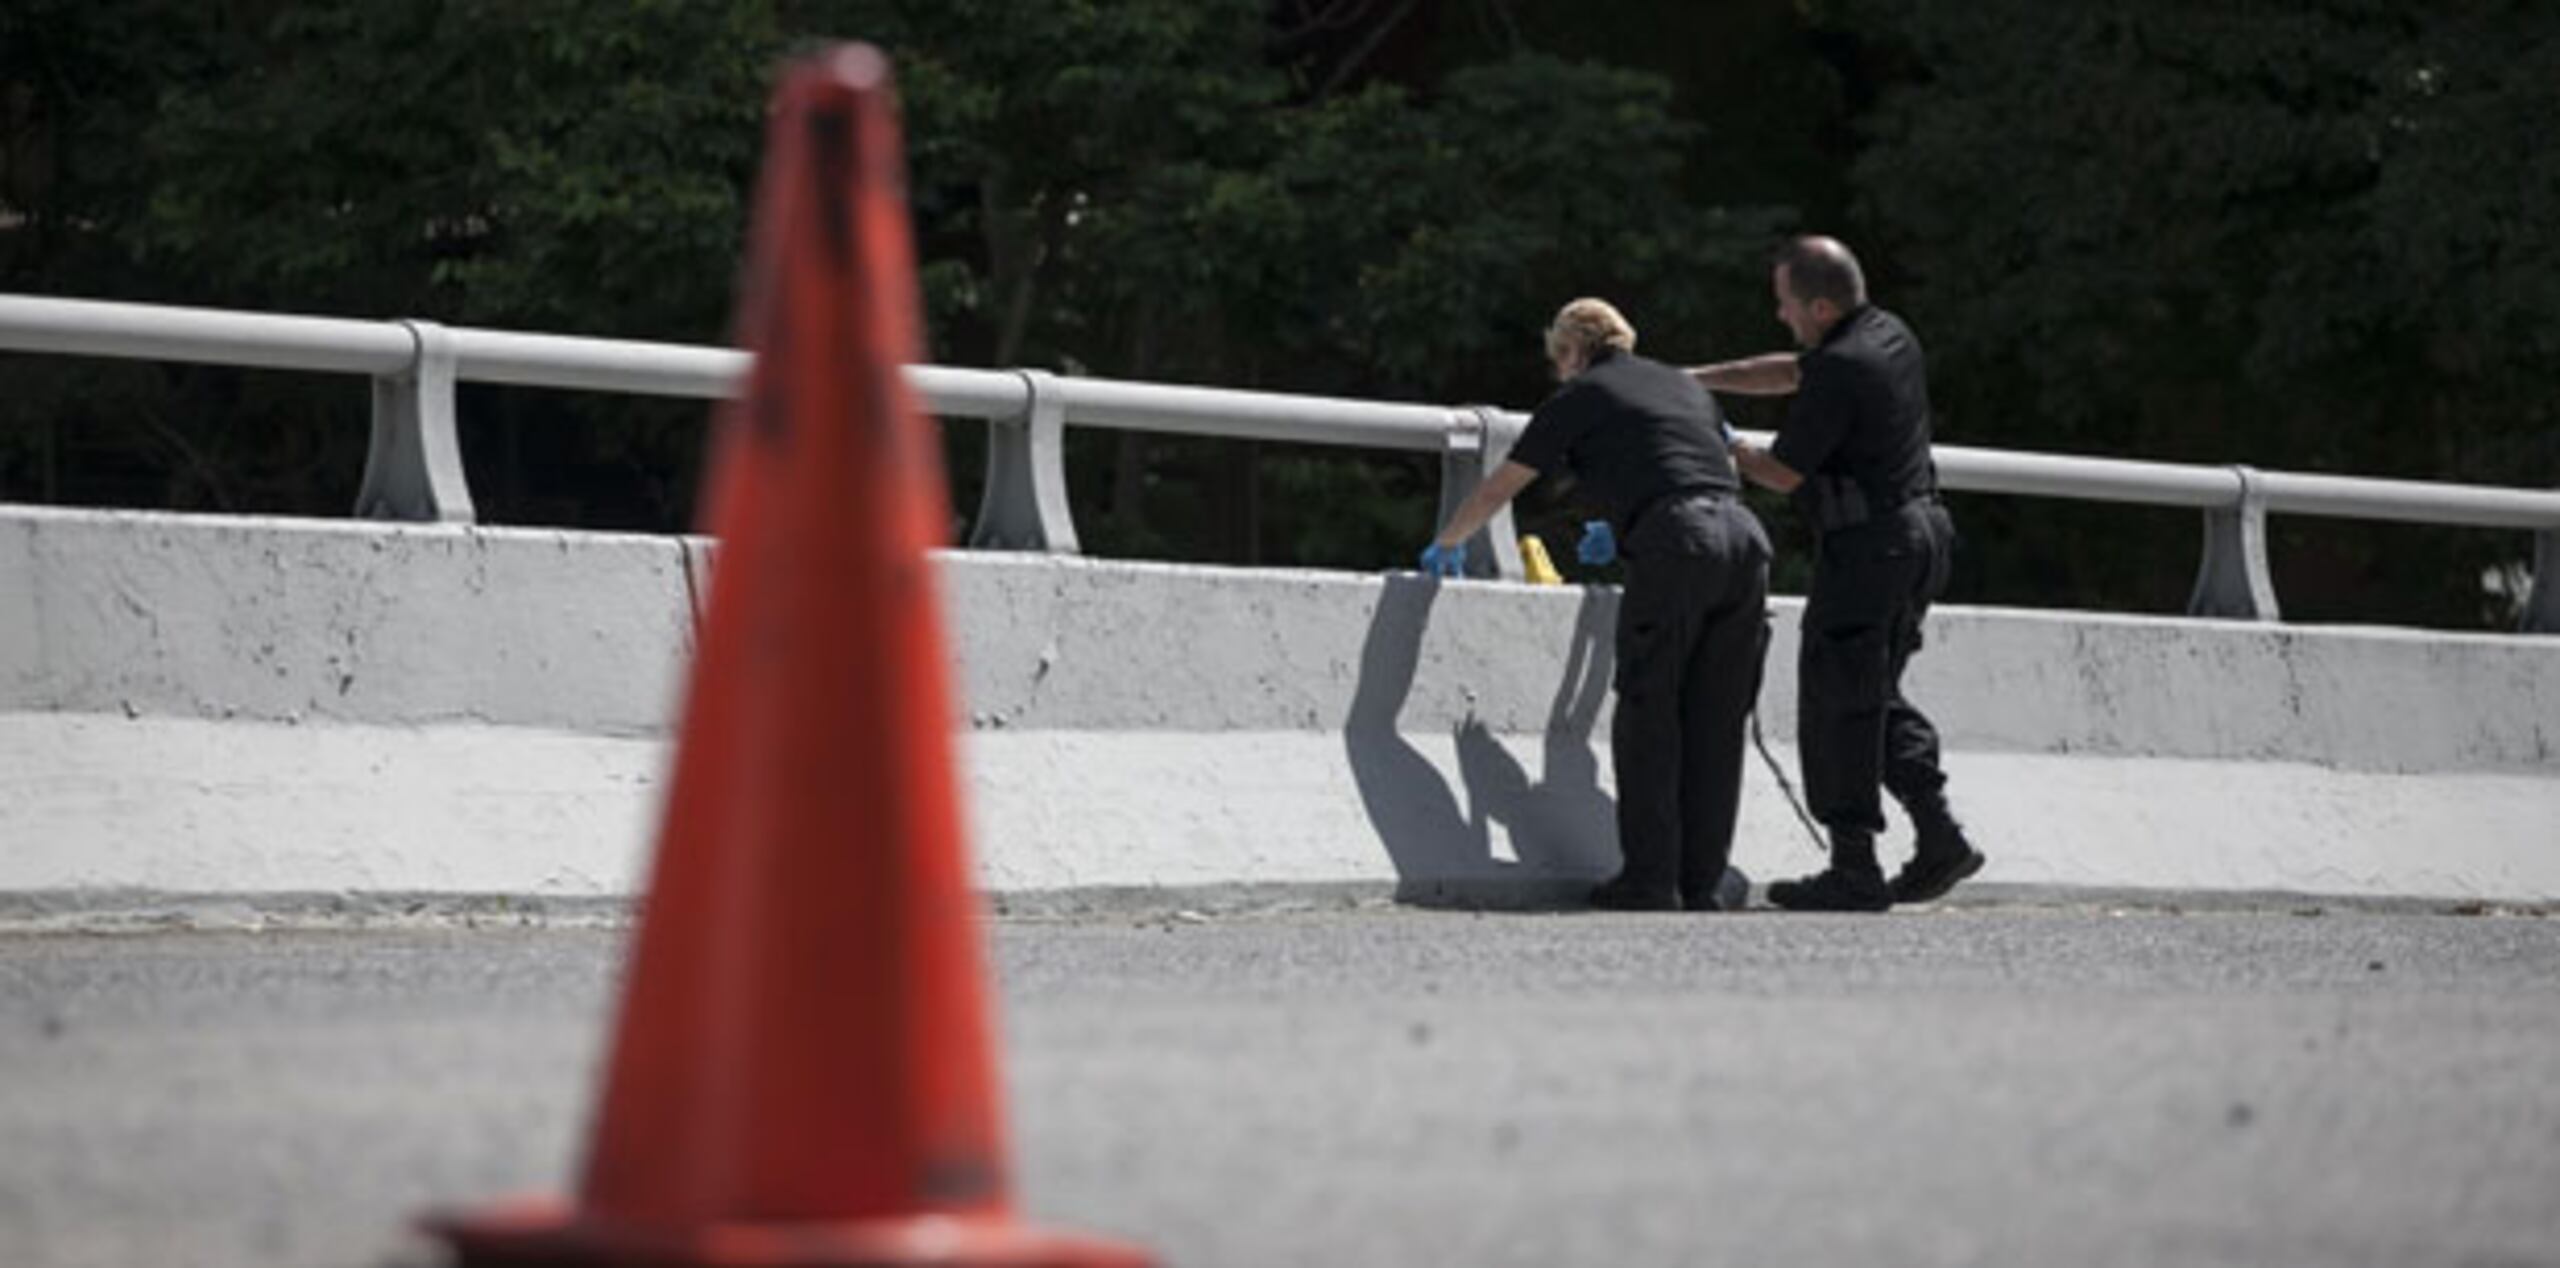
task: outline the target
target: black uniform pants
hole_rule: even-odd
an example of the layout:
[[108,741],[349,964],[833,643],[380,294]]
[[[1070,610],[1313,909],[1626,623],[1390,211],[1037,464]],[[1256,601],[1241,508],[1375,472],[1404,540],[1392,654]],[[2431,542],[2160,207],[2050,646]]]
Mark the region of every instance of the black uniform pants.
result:
[[1731,497],[1699,497],[1649,511],[1629,534],[1624,556],[1626,574],[1616,632],[1616,705],[1612,733],[1618,824],[1626,885],[1650,893],[1679,892],[1694,903],[1714,894],[1726,870],[1738,808],[1747,718],[1757,693],[1765,644],[1769,545],[1756,516]]
[[1930,721],[1901,694],[1900,680],[1908,660],[1922,645],[1921,626],[1929,606],[1946,588],[1954,534],[1944,506],[1925,500],[1906,504],[1865,525],[1824,535],[1812,589],[1803,615],[1798,670],[1798,738],[1803,777],[1812,815],[1830,829],[1878,833],[1884,830],[1879,785],[1907,806],[1939,798],[1945,781],[1939,766],[1939,739]]

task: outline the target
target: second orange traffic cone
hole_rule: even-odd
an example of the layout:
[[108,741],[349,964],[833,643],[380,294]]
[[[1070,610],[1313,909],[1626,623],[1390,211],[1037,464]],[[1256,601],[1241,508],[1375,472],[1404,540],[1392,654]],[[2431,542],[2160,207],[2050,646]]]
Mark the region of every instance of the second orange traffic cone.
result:
[[431,1223],[467,1264],[852,1265],[1145,1265],[1137,1248],[1026,1228],[1014,1220],[978,916],[952,760],[954,713],[929,550],[949,523],[937,436],[906,390],[901,367],[920,353],[917,292],[887,64],[875,50],[838,49],[787,75],[773,113],[738,330],[757,358],[744,398],[725,412],[706,507],[721,546],[691,683],[664,823],[580,1192],[573,1203],[532,1203]]

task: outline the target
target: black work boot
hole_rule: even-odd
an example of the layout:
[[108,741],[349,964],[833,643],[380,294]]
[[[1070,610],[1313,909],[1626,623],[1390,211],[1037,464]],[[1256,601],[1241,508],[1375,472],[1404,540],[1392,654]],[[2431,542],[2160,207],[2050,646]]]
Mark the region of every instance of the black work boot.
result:
[[1889,887],[1896,903],[1930,902],[1944,896],[1958,883],[1980,871],[1987,861],[1985,856],[1971,844],[1941,797],[1929,797],[1907,807],[1917,834],[1915,854],[1892,879]]
[[1632,883],[1624,871],[1590,891],[1588,901],[1591,909],[1608,911],[1675,911],[1681,908],[1678,893],[1667,887],[1652,887]]
[[1792,911],[1883,912],[1895,901],[1875,858],[1872,834],[1861,831],[1832,829],[1832,865],[1822,872],[1799,880],[1776,882],[1768,887],[1767,898],[1774,905]]

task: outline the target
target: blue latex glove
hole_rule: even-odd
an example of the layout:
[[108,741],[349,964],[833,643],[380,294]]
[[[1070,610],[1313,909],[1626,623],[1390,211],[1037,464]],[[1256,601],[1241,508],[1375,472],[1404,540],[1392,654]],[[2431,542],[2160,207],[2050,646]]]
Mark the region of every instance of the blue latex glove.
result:
[[1617,552],[1613,529],[1605,519],[1585,522],[1583,534],[1577,546],[1577,557],[1584,565],[1601,566],[1614,562]]
[[1420,570],[1427,575],[1454,578],[1465,576],[1466,548],[1463,543],[1456,546],[1446,547],[1434,543],[1423,551],[1420,560]]

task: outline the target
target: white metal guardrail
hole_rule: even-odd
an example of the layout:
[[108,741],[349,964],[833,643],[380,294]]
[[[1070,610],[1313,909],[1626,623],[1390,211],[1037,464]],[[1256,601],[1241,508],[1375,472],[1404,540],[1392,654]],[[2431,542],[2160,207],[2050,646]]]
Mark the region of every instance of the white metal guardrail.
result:
[[[365,375],[374,382],[371,449],[354,513],[382,519],[469,522],[474,516],[454,423],[454,385],[471,382],[711,399],[734,395],[751,365],[748,354],[731,349],[445,327],[426,321],[366,321],[0,294],[0,351],[144,359]],[[910,366],[910,384],[934,415],[984,420],[991,432],[987,475],[971,546],[1068,552],[1079,548],[1065,493],[1063,431],[1070,425],[1436,453],[1443,459],[1443,515],[1506,454],[1527,416],[1486,406],[1436,406],[1055,376],[1044,372]],[[2266,558],[2265,517],[2279,513],[2512,529],[2536,535],[2535,581],[2523,628],[2560,633],[2560,492],[1938,446],[1934,453],[1945,489],[2194,508],[2206,514],[2205,552],[2188,608],[2192,613],[2273,621],[2279,610]],[[1488,526],[1470,557],[1486,575],[1521,575],[1508,513]]]

